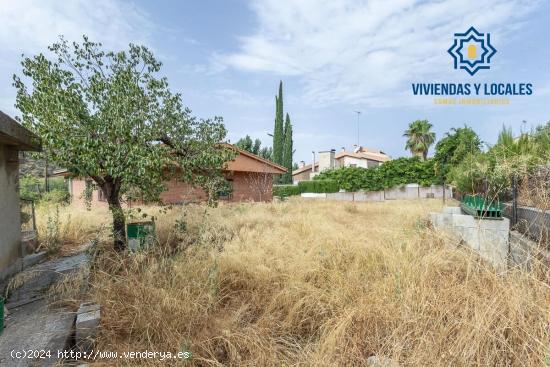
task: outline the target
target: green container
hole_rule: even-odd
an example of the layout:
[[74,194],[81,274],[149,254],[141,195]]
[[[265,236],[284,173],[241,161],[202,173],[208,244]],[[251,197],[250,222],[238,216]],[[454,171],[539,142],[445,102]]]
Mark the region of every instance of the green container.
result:
[[478,218],[487,219],[495,219],[502,220],[502,214],[503,208],[501,203],[497,201],[488,200],[480,196],[472,195],[466,195],[462,200],[461,207],[465,212]]
[[126,230],[128,246],[131,251],[135,251],[145,249],[152,245],[155,239],[155,225],[153,221],[142,221],[138,222],[132,222],[127,224]]
[[4,326],[4,298],[2,297],[0,297],[0,334],[3,330]]

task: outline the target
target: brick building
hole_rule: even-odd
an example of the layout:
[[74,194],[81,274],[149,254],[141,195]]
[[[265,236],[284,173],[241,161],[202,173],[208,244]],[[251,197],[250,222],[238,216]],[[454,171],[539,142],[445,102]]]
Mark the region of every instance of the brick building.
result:
[[[234,160],[227,162],[222,173],[232,189],[228,192],[220,194],[220,200],[229,202],[252,201],[272,201],[272,195],[273,175],[285,173],[285,168],[249,152],[240,149],[232,145],[227,145],[238,153]],[[178,204],[192,202],[203,202],[207,200],[207,194],[199,187],[195,187],[174,178],[164,183],[166,190],[159,195],[165,204]],[[67,181],[72,204],[79,205],[85,205],[84,193],[87,185],[92,185],[92,180],[87,178],[75,177],[65,170],[54,172],[54,176],[64,176]],[[108,205],[101,189],[94,188],[91,194],[91,205]],[[125,205],[131,204],[126,201]]]

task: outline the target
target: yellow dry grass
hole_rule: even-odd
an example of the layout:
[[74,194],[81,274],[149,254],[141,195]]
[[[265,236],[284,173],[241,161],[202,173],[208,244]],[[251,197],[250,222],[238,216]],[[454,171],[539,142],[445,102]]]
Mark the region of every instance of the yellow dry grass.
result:
[[111,224],[111,219],[107,208],[96,208],[87,211],[85,207],[79,207],[70,205],[48,204],[43,204],[36,207],[36,220],[38,239],[41,248],[53,252],[59,251],[63,254],[69,253],[76,248],[91,240],[108,233],[106,228]]
[[[102,319],[98,349],[124,351],[192,351],[192,364],[199,366],[361,366],[370,355],[389,356],[404,366],[540,366],[549,355],[550,294],[547,268],[536,277],[517,270],[499,274],[465,249],[460,249],[449,239],[426,226],[427,212],[442,208],[438,200],[367,203],[320,202],[292,200],[283,203],[226,205],[215,209],[196,207],[173,210],[158,219],[161,243],[150,252],[127,256],[106,251],[98,259],[92,281],[92,295],[102,306]],[[180,365],[172,361],[146,360],[127,361],[115,363],[143,365]]]

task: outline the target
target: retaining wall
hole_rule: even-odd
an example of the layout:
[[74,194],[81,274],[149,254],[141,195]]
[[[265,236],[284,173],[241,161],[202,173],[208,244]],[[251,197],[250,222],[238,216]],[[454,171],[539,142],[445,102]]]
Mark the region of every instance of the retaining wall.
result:
[[434,227],[447,231],[462,239],[464,243],[486,260],[493,264],[496,268],[506,268],[507,264],[509,248],[509,231],[510,221],[506,217],[501,220],[479,219],[467,214],[463,214],[460,207],[445,207],[441,213],[430,213],[430,217]]

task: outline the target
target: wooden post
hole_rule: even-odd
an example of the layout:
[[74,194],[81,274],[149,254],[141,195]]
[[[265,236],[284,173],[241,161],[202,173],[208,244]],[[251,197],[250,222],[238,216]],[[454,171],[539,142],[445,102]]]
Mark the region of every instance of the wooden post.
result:
[[32,200],[31,203],[32,213],[32,217],[33,231],[36,232],[36,228],[35,211],[35,207],[34,200]]
[[49,192],[48,172],[48,159],[46,155],[45,160],[45,167],[44,171],[45,177],[45,192]]

